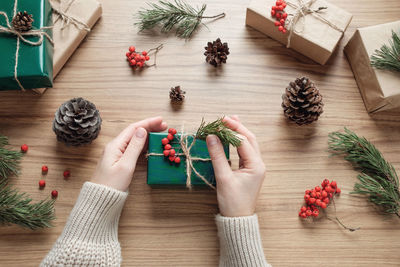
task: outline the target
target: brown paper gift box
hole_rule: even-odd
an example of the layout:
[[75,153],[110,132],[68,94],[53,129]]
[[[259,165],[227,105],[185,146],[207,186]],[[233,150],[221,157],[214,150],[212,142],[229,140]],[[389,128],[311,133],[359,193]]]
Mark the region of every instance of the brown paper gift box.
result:
[[[53,77],[56,77],[64,65],[72,55],[89,32],[87,30],[78,27],[72,23],[71,23],[62,29],[63,25],[62,21],[57,14],[53,13],[54,24],[53,31],[53,39],[55,43],[53,61]],[[102,8],[100,3],[96,0],[72,0],[72,2],[68,9],[64,9],[62,4],[61,8],[67,15],[77,19],[85,24],[91,29],[102,15]],[[35,92],[42,94],[47,88],[41,88],[39,89],[34,89]],[[59,7],[59,1],[52,0],[51,3]],[[61,0],[62,2],[67,0]]]
[[400,28],[400,21],[383,24],[358,29],[345,47],[344,51],[350,63],[352,69],[366,108],[368,112],[372,113],[395,108],[400,107],[400,72],[377,69],[371,66],[370,58],[376,49],[380,49],[383,44],[389,44],[392,34],[392,30],[398,32]]
[[[291,48],[321,64],[325,64],[335,49],[344,32],[352,19],[352,15],[348,12],[330,3],[323,0],[316,0],[310,7],[313,11],[321,7],[328,7],[317,13],[341,30],[335,29],[311,14],[305,16],[300,18],[299,22],[295,24],[290,47]],[[247,10],[246,19],[246,24],[280,42],[287,45],[289,33],[284,34],[278,31],[278,29],[274,24],[275,18],[270,15],[271,7],[275,4],[276,0],[252,0]],[[288,5],[285,10],[289,15],[295,13],[295,9]],[[289,1],[297,6],[299,5],[298,0],[293,0]],[[302,2],[309,2],[307,0]]]

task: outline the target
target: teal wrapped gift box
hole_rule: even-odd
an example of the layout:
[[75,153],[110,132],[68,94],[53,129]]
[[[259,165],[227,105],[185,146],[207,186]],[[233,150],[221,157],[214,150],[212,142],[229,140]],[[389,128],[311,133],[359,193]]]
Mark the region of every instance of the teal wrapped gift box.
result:
[[[22,89],[15,78],[15,74],[24,89],[30,89],[48,87],[52,87],[53,81],[53,46],[51,42],[47,37],[43,36],[43,42],[39,45],[32,45],[25,42],[20,38],[19,44],[18,61],[16,73],[15,72],[17,45],[17,35],[8,32],[4,32],[4,27],[2,32],[0,28],[0,90],[18,90]],[[51,29],[40,29],[44,27],[52,26],[52,10],[48,0],[0,0],[0,11],[7,13],[9,23],[12,27],[12,19],[14,15],[14,5],[17,1],[16,12],[25,11],[33,16],[33,30],[37,32],[39,30],[45,32],[52,38],[52,33]],[[32,42],[37,42],[41,36],[32,36],[24,34],[23,37]],[[5,27],[6,30],[9,30],[5,16],[0,15],[0,26]]]
[[[172,162],[166,157],[163,154],[163,146],[160,141],[167,136],[167,133],[149,133],[148,158],[148,167],[147,184],[152,185],[186,185],[187,176],[186,161],[186,157],[183,155],[179,156],[181,159],[181,163],[177,164]],[[213,167],[211,161],[205,161],[193,160],[193,167],[213,185],[216,185]],[[209,159],[209,155],[206,143],[205,141],[196,139],[195,143],[190,150],[190,156],[196,158]],[[174,139],[171,143],[172,147],[176,150],[177,153],[182,153],[179,141],[182,135],[176,134]],[[191,175],[191,184],[196,185],[205,185],[204,181],[199,178],[192,170]],[[226,156],[229,160],[229,145],[224,145],[224,148]],[[187,146],[190,146],[193,141],[193,136],[188,136],[188,141]]]

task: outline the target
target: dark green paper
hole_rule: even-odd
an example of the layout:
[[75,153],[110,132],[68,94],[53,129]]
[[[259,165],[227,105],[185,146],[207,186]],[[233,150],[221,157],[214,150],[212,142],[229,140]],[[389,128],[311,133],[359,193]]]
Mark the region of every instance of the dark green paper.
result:
[[[186,156],[180,156],[181,160],[180,164],[173,163],[169,161],[168,157],[161,156],[149,155],[148,160],[148,169],[147,184],[152,185],[186,185],[186,181],[187,177],[186,172]],[[198,172],[204,176],[211,184],[215,185],[215,179],[214,172],[211,161],[193,161],[194,166]],[[164,149],[160,141],[167,136],[167,133],[150,133],[149,138],[149,142],[148,153],[157,153],[162,154]],[[205,141],[196,139],[196,142],[192,148],[190,153],[192,157],[206,158],[210,158],[208,151],[207,146]],[[176,134],[174,139],[171,144],[178,154],[181,151],[179,142],[180,134]],[[206,185],[192,170],[191,181],[193,185]],[[229,145],[224,145],[224,148],[226,156],[229,160]],[[193,140],[192,136],[188,137],[189,146]]]
[[[46,37],[43,42],[40,46],[33,46],[20,40],[20,46],[17,73],[18,78],[25,89],[32,89],[37,88],[52,87],[53,81],[53,46]],[[0,90],[21,90],[14,77],[15,58],[17,39],[16,35],[5,33],[0,33]],[[46,26],[52,26],[52,10],[48,0],[18,0],[17,11],[26,11],[33,15],[34,20],[33,25],[33,29],[39,29]],[[0,0],[0,10],[6,12],[11,23],[13,16],[14,0]],[[0,25],[7,26],[4,16],[0,16]],[[37,41],[39,37],[34,36],[26,37],[28,40]],[[46,32],[52,37],[52,31],[48,29]]]

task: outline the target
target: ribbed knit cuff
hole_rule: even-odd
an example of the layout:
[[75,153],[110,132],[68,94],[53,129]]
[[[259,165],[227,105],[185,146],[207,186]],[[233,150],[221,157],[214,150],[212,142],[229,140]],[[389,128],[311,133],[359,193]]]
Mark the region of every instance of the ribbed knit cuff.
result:
[[118,242],[118,225],[121,212],[128,194],[127,192],[123,192],[103,185],[89,182],[85,182],[83,186],[77,201],[69,217],[60,241],[69,240],[78,240],[82,242],[87,242],[101,244],[113,242]]
[[266,261],[263,250],[259,229],[258,219],[257,215],[241,217],[224,217],[220,215],[216,215],[216,221],[220,243],[220,267],[230,266],[235,267],[243,267],[247,266],[251,267],[255,266],[259,267],[270,266]]

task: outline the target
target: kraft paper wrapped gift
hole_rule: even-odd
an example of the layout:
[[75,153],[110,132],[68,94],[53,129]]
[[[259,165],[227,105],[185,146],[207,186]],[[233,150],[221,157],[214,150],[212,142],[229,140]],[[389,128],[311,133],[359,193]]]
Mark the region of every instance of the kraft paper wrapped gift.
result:
[[[72,55],[101,16],[102,14],[102,8],[100,3],[95,0],[52,0],[51,4],[56,8],[54,9],[59,10],[65,14],[71,19],[76,21],[71,21],[67,24],[68,21],[63,21],[62,17],[57,12],[53,12],[53,18],[54,24],[53,33],[53,37],[55,45],[54,50],[54,63],[53,68],[54,78],[58,74],[64,65]],[[39,93],[43,93],[47,88],[42,88],[34,90]]]
[[[44,87],[51,87],[53,82],[53,46],[49,38],[51,38],[51,29],[44,29],[52,26],[51,11],[50,3],[46,0],[0,0],[0,11],[5,13],[8,18],[8,24],[3,13],[0,17],[0,25],[2,29],[0,33],[0,90],[20,90]],[[33,16],[32,30],[24,33],[21,37],[17,37],[16,33],[4,32],[12,29],[12,19],[14,16],[14,5],[16,4],[16,12],[22,12],[26,11]],[[48,36],[42,35],[43,42],[39,41],[41,37],[37,34],[44,34],[45,32]],[[38,43],[33,44],[28,42]]]
[[[290,39],[290,45],[289,47],[321,64],[325,64],[334,51],[337,45],[351,21],[352,16],[349,12],[326,1],[322,0],[300,1],[302,0],[292,0],[286,1],[287,5],[285,11],[288,15],[287,25],[290,20],[299,10],[293,7],[300,7],[301,3],[305,3],[304,9],[309,8],[316,11],[319,7],[328,7],[315,13],[310,13],[303,11],[306,16],[300,16],[298,22],[294,24],[293,33]],[[276,19],[271,16],[271,7],[275,5],[276,0],[252,0],[247,10],[246,19],[246,24],[251,27],[265,34],[287,46],[288,46],[288,38],[290,34],[290,29],[283,35],[274,24]]]
[[358,29],[345,47],[344,51],[348,59],[352,69],[366,108],[368,112],[373,113],[400,107],[400,72],[377,69],[371,66],[370,56],[377,50],[380,49],[382,45],[387,44],[388,46],[392,35],[392,31],[400,33],[400,21],[383,24]]
[[[186,185],[187,179],[187,167],[186,156],[180,154],[181,162],[178,164],[170,162],[168,158],[163,155],[163,146],[160,141],[167,136],[167,133],[149,133],[148,158],[148,169],[147,184],[152,185]],[[214,185],[216,184],[212,162],[209,160],[205,161],[201,161],[193,159],[193,166],[210,184]],[[190,156],[204,159],[209,159],[209,152],[205,141],[196,139],[196,142],[190,150]],[[195,172],[192,169],[190,177],[192,185],[205,185],[204,181],[197,176]],[[176,134],[174,140],[170,143],[177,153],[183,153],[178,140],[182,137],[180,134]],[[224,144],[224,148],[226,156],[229,160],[229,146]],[[187,146],[191,145],[193,141],[193,136],[189,136]]]

